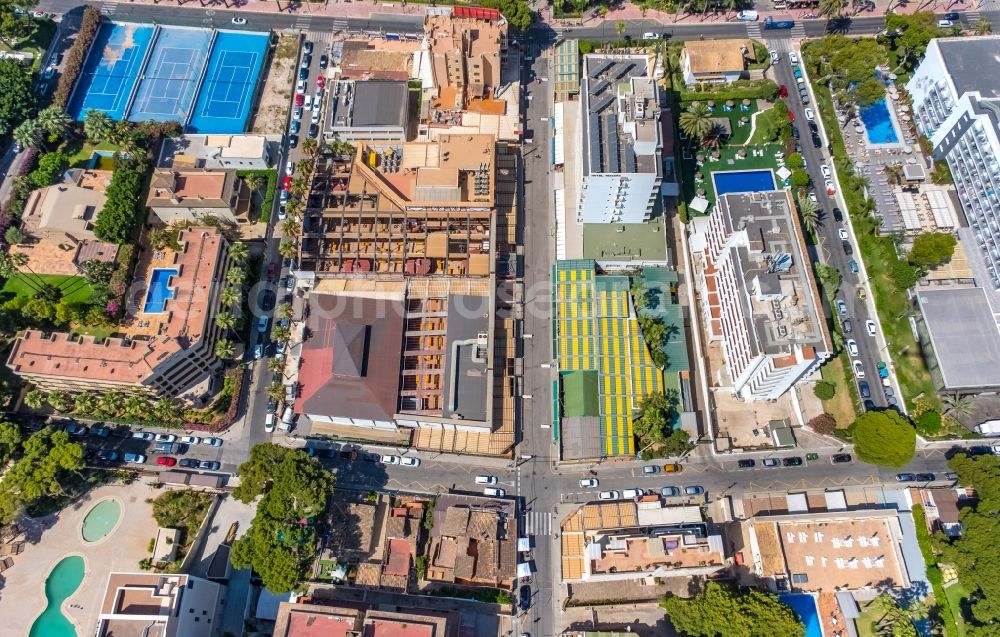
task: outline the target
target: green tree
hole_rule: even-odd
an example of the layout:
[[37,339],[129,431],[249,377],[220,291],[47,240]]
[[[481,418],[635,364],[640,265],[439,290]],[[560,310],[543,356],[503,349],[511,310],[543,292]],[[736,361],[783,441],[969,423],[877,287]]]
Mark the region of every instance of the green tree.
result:
[[14,3],[5,2],[0,7],[0,40],[9,48],[13,49],[18,40],[22,40],[30,36],[36,30],[36,23],[29,17],[25,11],[14,11]]
[[133,159],[125,159],[117,153],[114,173],[111,182],[106,191],[106,202],[97,215],[94,230],[95,234],[99,240],[122,245],[128,242],[133,229],[142,216],[144,204],[140,199],[145,170],[144,163]]
[[291,303],[283,302],[278,305],[275,312],[278,317],[284,319],[291,319],[293,312],[293,307]]
[[46,404],[46,396],[42,391],[36,390],[31,390],[25,393],[23,400],[24,404],[31,409],[35,410],[39,410]]
[[81,445],[70,441],[67,433],[47,427],[27,438],[23,443],[21,456],[0,481],[0,523],[10,523],[24,508],[46,497],[62,495],[64,491],[64,484],[69,475],[83,468],[83,450]]
[[802,220],[802,223],[807,232],[814,233],[823,226],[823,216],[822,211],[818,203],[807,197],[805,198],[800,198],[798,202],[800,216]]
[[983,18],[979,18],[971,25],[975,34],[978,36],[988,35],[992,33],[992,25],[990,21]]
[[857,418],[850,428],[850,433],[858,456],[862,461],[877,465],[897,468],[906,465],[914,456],[916,437],[914,427],[905,417],[893,410],[869,411]]
[[956,237],[950,233],[940,232],[924,232],[916,237],[909,255],[909,261],[918,268],[929,269],[950,261],[957,243]]
[[289,328],[282,325],[277,325],[272,329],[271,334],[272,340],[282,343],[287,343],[291,335]]
[[0,467],[5,467],[10,459],[19,453],[23,441],[23,437],[19,426],[16,423],[6,422],[0,422]]
[[647,445],[651,443],[663,443],[673,430],[673,425],[677,415],[678,396],[675,391],[669,390],[665,392],[652,392],[643,397],[638,406],[638,414],[633,420],[633,432],[643,445]]
[[31,174],[31,181],[41,189],[58,181],[69,166],[68,156],[59,151],[43,154],[38,161],[38,166]]
[[284,240],[279,244],[278,251],[280,256],[287,259],[295,257],[297,253],[297,246],[292,240]]
[[65,137],[72,129],[72,118],[60,107],[56,105],[51,105],[38,112],[37,117],[37,122],[40,128],[53,137]]
[[711,112],[706,105],[698,103],[693,105],[679,115],[679,125],[682,131],[690,138],[700,138],[706,134],[712,127]]
[[227,271],[226,278],[227,282],[231,285],[237,287],[241,286],[246,281],[246,271],[241,267],[237,266],[233,266]]
[[28,119],[36,103],[36,96],[33,85],[34,77],[32,73],[26,72],[19,62],[13,59],[0,59],[0,135],[10,134],[14,127]]
[[274,357],[268,359],[267,366],[268,371],[272,374],[275,374],[283,372],[285,366],[285,362],[283,358]]
[[786,163],[787,167],[792,170],[796,169],[800,169],[804,167],[804,159],[800,153],[792,153],[787,156]]
[[915,285],[920,280],[920,273],[916,267],[905,261],[898,260],[890,264],[889,275],[900,290],[907,290]]
[[716,582],[708,582],[703,593],[689,599],[669,596],[660,601],[676,632],[693,637],[758,637],[763,634],[772,637],[805,637],[805,627],[791,607],[781,603],[775,595],[755,590],[740,594],[731,592]]
[[318,143],[316,139],[312,138],[308,138],[302,142],[301,147],[303,154],[308,157],[312,157],[318,149]]
[[790,178],[790,184],[796,188],[805,188],[811,183],[811,179],[808,173],[805,170],[797,169],[792,171]]
[[835,18],[843,16],[846,9],[849,3],[849,0],[820,0],[819,7],[819,11],[820,15],[830,18]]
[[4,232],[4,239],[7,244],[12,245],[17,245],[27,241],[27,235],[16,226],[12,225]]
[[279,402],[284,399],[285,393],[283,385],[279,382],[276,382],[269,384],[265,391],[267,396],[276,402]]
[[289,236],[293,237],[298,235],[300,230],[300,223],[291,217],[284,220],[281,225],[281,233],[285,236]]
[[814,393],[819,399],[824,401],[831,400],[836,395],[836,385],[828,381],[817,381],[814,387]]
[[855,102],[862,108],[869,106],[885,98],[886,93],[884,84],[873,78],[868,78],[855,86],[853,93]]
[[89,109],[86,114],[83,125],[84,134],[89,141],[96,144],[107,140],[113,130],[114,120],[104,112],[96,109]]
[[230,286],[223,289],[220,293],[219,299],[222,306],[227,307],[233,307],[239,303],[241,295],[235,288]]
[[234,345],[231,340],[221,339],[215,345],[214,353],[217,358],[224,359],[230,359],[234,356],[235,350]]
[[115,267],[113,263],[108,262],[95,259],[86,260],[82,265],[83,275],[88,284],[92,286],[106,285],[110,283]]
[[17,275],[22,267],[27,263],[27,256],[23,253],[13,253],[0,251],[0,277],[9,279]]
[[82,392],[74,395],[74,413],[85,415],[94,414],[97,408],[98,400],[98,396],[92,392]]
[[228,332],[234,329],[236,325],[236,318],[231,312],[220,312],[215,316],[216,323],[220,328]]
[[333,492],[334,481],[332,474],[303,452],[271,444],[256,445],[251,451],[249,460],[237,468],[241,483],[233,492],[234,498],[246,504],[258,500],[255,517],[247,533],[235,541],[232,549],[231,562],[238,568],[252,567],[261,577],[265,586],[275,592],[295,591],[299,589],[315,556],[315,530],[311,521],[324,511]]
[[12,136],[15,142],[23,148],[28,148],[37,145],[41,140],[42,136],[42,132],[35,119],[25,119],[19,123],[13,131]]
[[945,405],[947,414],[959,417],[966,417],[971,416],[975,408],[972,396],[964,394],[959,394],[958,392],[944,396],[943,401]]
[[832,299],[835,295],[841,283],[842,277],[840,270],[834,266],[816,261],[813,265],[816,276],[820,282],[827,297]]
[[233,262],[238,265],[243,266],[246,262],[248,258],[248,249],[245,243],[237,242],[230,245],[230,257]]
[[932,435],[936,434],[940,431],[942,424],[942,418],[940,413],[934,410],[927,410],[917,418],[915,424],[916,428],[921,434],[928,435]]

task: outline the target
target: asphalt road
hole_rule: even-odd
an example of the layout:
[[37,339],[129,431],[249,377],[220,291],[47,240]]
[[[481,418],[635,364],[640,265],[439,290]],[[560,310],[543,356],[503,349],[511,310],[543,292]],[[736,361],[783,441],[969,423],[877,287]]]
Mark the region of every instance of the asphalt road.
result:
[[[836,322],[841,322],[845,318],[850,318],[853,330],[844,337],[857,343],[858,357],[851,357],[862,361],[865,371],[865,379],[871,391],[871,399],[877,407],[885,407],[887,403],[877,371],[877,362],[881,359],[878,337],[866,333],[865,322],[871,318],[869,305],[858,298],[858,288],[862,285],[859,275],[852,272],[849,266],[849,261],[859,262],[861,258],[856,245],[851,238],[852,254],[846,255],[838,232],[846,228],[849,220],[845,207],[839,205],[834,197],[827,195],[824,185],[825,179],[821,173],[821,165],[833,167],[833,160],[826,147],[828,140],[822,136],[823,146],[819,148],[814,147],[804,105],[798,95],[796,83],[788,53],[792,48],[787,40],[769,40],[768,45],[779,52],[781,61],[772,67],[777,82],[788,87],[789,95],[786,102],[795,119],[794,124],[800,132],[800,144],[819,204],[824,213],[821,226],[818,230],[820,241],[817,251],[822,261],[839,269],[842,274],[842,282],[837,298],[843,300],[847,308],[846,316],[840,314],[836,307],[826,308]],[[843,222],[836,222],[832,210],[839,206],[843,211]],[[815,103],[811,102],[808,107],[815,112]]]

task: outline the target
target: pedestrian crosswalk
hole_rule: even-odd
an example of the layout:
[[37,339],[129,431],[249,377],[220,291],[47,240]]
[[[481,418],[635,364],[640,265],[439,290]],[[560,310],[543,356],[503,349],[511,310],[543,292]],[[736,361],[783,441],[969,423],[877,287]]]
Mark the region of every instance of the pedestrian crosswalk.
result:
[[804,39],[806,36],[803,20],[797,20],[794,25],[791,31],[791,37],[794,39]]
[[344,20],[334,20],[332,24],[331,32],[336,33],[349,30],[349,24]]
[[526,536],[533,535],[550,535],[552,531],[555,514],[551,512],[529,511],[523,513],[522,534]]
[[749,38],[756,39],[762,39],[762,33],[761,28],[759,24],[755,22],[747,22],[747,34]]
[[[981,17],[980,11],[976,10],[965,11],[963,15],[964,20],[967,25],[974,25]],[[983,8],[982,6],[979,8]]]
[[311,16],[299,16],[293,26],[293,29],[301,31],[308,31],[311,21]]
[[111,2],[101,4],[100,11],[103,15],[110,16],[114,15],[118,6],[117,3]]

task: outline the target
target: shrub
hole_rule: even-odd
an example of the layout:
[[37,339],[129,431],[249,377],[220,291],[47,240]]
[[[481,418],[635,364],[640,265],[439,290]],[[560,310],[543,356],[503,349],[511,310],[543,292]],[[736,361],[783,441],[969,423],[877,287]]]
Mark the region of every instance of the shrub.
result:
[[728,85],[725,89],[716,91],[683,91],[680,99],[685,102],[700,100],[717,100],[762,99],[773,100],[779,93],[779,85],[770,79],[763,80],[738,80]]
[[823,400],[823,401],[830,400],[836,395],[836,385],[828,381],[820,380],[814,385],[814,392],[818,399]]
[[145,162],[131,159],[116,161],[116,167],[106,193],[107,197],[105,204],[97,215],[94,230],[95,236],[100,240],[121,245],[128,242],[134,228],[142,219],[145,207],[141,197],[145,171]]
[[814,431],[819,434],[826,435],[830,435],[834,433],[837,427],[837,423],[835,419],[832,415],[824,413],[813,418],[808,422],[808,426]]
[[939,412],[932,410],[926,411],[917,419],[915,424],[918,431],[923,434],[936,434],[940,431],[942,424],[942,418]]
[[101,18],[100,10],[93,6],[85,6],[80,26],[78,30],[76,40],[65,56],[63,68],[56,89],[53,94],[53,104],[63,108],[67,106],[74,87],[83,67],[84,62],[88,54],[99,29]]

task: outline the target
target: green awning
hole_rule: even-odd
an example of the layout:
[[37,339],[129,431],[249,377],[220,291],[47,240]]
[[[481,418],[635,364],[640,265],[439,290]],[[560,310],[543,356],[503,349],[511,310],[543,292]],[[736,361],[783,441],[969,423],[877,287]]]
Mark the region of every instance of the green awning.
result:
[[562,399],[563,405],[562,416],[569,417],[599,416],[599,395],[598,372],[594,370],[584,370],[562,374]]

